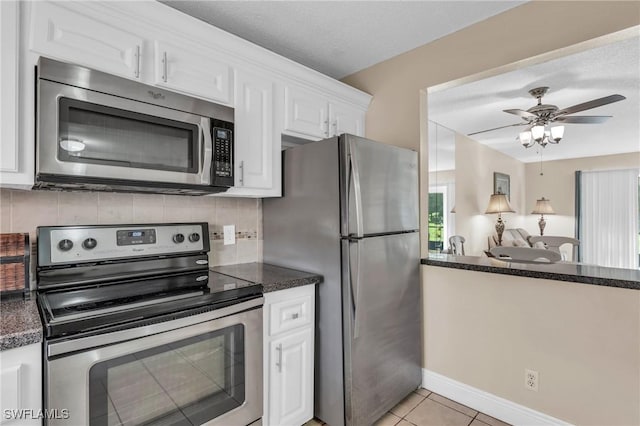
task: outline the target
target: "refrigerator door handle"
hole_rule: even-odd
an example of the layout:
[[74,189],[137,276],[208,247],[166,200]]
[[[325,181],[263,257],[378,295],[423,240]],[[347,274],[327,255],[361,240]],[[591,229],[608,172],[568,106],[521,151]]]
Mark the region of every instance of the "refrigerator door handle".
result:
[[356,237],[363,237],[363,220],[362,213],[363,215],[362,199],[359,168],[355,152],[355,142],[351,139],[349,142],[349,156],[351,168],[351,177],[353,184],[353,193],[355,208],[356,230]]
[[[359,319],[358,312],[360,290],[360,278],[361,274],[360,271],[361,259],[360,255],[361,253],[359,241],[350,241],[350,245],[355,244],[356,250],[355,258],[356,262],[355,268],[350,265],[350,273],[352,309],[352,317],[353,321],[352,325],[353,331],[352,335],[354,340],[358,338],[359,334]],[[350,260],[354,258],[354,256],[350,256]],[[355,272],[355,280],[353,275]]]

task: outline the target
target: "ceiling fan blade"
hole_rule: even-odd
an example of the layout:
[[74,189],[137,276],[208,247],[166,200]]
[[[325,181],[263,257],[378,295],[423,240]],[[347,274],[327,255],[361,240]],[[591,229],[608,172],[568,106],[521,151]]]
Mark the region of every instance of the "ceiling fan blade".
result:
[[522,123],[518,123],[489,129],[484,130],[476,132],[470,133],[466,136],[470,136],[478,134],[492,131],[496,130],[510,127],[527,125],[530,123],[523,122]]
[[563,116],[559,117],[556,117],[553,121],[565,123],[584,124],[596,124],[605,122],[613,116]]
[[571,114],[598,107],[626,99],[623,95],[616,94],[608,96],[602,98],[596,99],[569,107],[556,112],[556,116],[560,115],[564,115]]
[[507,110],[503,110],[503,112],[516,115],[526,119],[527,118],[537,118],[537,115],[534,114],[524,110],[518,109],[509,109]]

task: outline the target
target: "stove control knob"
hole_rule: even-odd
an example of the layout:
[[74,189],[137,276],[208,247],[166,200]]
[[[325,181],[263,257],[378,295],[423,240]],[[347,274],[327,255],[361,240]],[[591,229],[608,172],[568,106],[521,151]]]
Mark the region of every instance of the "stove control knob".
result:
[[62,239],[58,244],[58,248],[62,251],[67,251],[71,250],[73,246],[73,242],[71,240],[67,239]]
[[173,235],[173,241],[178,244],[184,242],[185,237],[184,236],[184,235],[180,233]]
[[200,239],[200,235],[197,233],[191,233],[189,236],[189,241],[194,243],[199,241]]
[[93,238],[88,238],[83,241],[82,245],[84,249],[90,250],[96,247],[97,245],[97,241]]

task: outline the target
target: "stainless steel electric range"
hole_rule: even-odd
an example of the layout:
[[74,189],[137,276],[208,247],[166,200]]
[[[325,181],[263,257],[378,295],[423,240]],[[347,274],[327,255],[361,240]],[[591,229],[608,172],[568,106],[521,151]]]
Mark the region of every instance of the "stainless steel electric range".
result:
[[262,417],[262,286],[209,271],[208,266],[209,236],[207,223],[75,226],[38,227],[38,305],[45,329],[44,352],[44,376],[45,408],[66,413],[66,419],[50,419],[48,425],[201,425],[247,425]]

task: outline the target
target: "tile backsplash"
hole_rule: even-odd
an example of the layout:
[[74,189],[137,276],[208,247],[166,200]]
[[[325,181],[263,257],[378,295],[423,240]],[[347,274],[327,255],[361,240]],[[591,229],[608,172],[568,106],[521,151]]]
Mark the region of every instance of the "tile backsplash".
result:
[[[262,261],[262,200],[258,199],[161,195],[79,192],[37,191],[28,191],[0,189],[0,232],[28,232],[34,245],[36,226],[67,225],[161,223],[201,221],[209,223],[211,249],[209,258],[211,266],[239,263]],[[235,225],[236,233],[236,244],[223,246],[222,229],[223,225]]]

